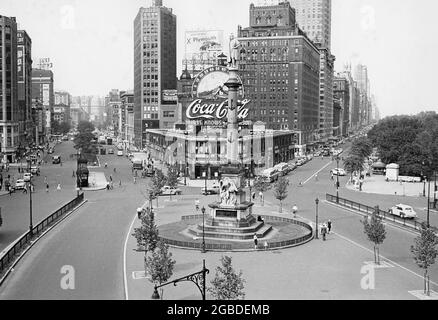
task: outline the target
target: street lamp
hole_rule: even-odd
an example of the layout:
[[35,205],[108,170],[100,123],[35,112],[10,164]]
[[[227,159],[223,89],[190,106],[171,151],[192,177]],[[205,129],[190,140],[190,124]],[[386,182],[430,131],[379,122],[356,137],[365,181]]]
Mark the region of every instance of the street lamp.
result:
[[319,199],[317,198],[315,199],[316,207],[316,224],[315,239],[319,239],[318,234],[318,227],[319,229],[318,222],[318,211]]
[[339,184],[340,186],[339,179],[339,155],[336,156],[337,168],[337,173],[336,177],[337,175],[336,190],[336,202],[339,203]]
[[186,130],[184,133],[185,137],[184,142],[185,146],[184,151],[185,164],[184,169],[184,184],[186,187],[187,183],[187,156],[188,152],[187,148],[188,144],[187,138],[188,140],[188,133]]
[[206,253],[205,242],[205,212],[206,210],[204,206],[203,206],[202,210],[201,208],[203,219],[202,236],[202,253]]
[[29,182],[29,198],[30,204],[29,211],[30,219],[29,230],[31,237],[33,234],[33,222],[32,203],[32,183],[31,164],[31,159],[27,159],[28,165],[28,172],[30,173]]
[[202,299],[202,300],[206,301],[206,276],[209,272],[209,271],[205,266],[205,260],[203,260],[203,269],[200,271],[180,278],[169,282],[164,284],[154,286],[154,291],[152,297],[152,299],[156,300],[160,299],[160,296],[157,289],[168,285],[172,284],[175,286],[180,282],[189,281],[193,282],[198,288],[201,293]]

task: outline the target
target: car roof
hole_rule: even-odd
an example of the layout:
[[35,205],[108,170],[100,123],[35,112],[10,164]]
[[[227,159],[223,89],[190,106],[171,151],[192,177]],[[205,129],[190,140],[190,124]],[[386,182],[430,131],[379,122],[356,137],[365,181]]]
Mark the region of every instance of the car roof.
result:
[[397,206],[399,207],[406,208],[413,208],[411,206],[402,204],[398,204]]

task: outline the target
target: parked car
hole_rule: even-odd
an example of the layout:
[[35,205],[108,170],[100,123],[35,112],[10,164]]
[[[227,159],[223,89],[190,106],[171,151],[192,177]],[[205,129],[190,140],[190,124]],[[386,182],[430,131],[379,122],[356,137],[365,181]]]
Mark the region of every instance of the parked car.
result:
[[31,181],[32,175],[31,173],[27,172],[25,174],[24,172],[23,179],[26,183],[27,182]]
[[269,182],[273,182],[277,181],[280,175],[279,171],[277,169],[273,168],[269,168],[269,169],[264,170],[261,175],[261,176],[266,178]]
[[109,149],[108,152],[108,154],[114,155],[114,150],[113,149]]
[[117,156],[123,156],[123,151],[118,151],[117,154]]
[[15,185],[14,189],[17,190],[21,190],[25,188],[26,184],[25,180],[23,179],[17,179]]
[[37,166],[32,166],[30,171],[32,175],[35,175],[39,176],[40,174],[40,168]]
[[278,170],[280,176],[284,176],[288,174],[290,172],[290,168],[288,164],[286,163],[280,163],[273,167]]
[[336,175],[341,176],[346,176],[346,173],[344,169],[340,168],[334,168],[336,169],[332,169],[331,172],[332,174],[338,176]]
[[415,219],[417,218],[417,214],[412,207],[407,205],[401,204],[400,204],[393,207],[389,210],[390,214],[397,216],[404,219]]
[[204,195],[210,195],[219,194],[220,190],[220,188],[218,184],[216,184],[211,187],[207,187],[207,189],[203,188],[201,190],[201,194]]
[[61,156],[57,155],[59,156],[53,156],[52,159],[52,163],[55,164],[60,164],[61,162]]
[[178,188],[171,187],[169,186],[165,186],[161,188],[161,195],[181,195],[182,193],[182,191]]
[[289,168],[289,171],[294,171],[297,167],[298,166],[294,163],[290,163],[288,164]]

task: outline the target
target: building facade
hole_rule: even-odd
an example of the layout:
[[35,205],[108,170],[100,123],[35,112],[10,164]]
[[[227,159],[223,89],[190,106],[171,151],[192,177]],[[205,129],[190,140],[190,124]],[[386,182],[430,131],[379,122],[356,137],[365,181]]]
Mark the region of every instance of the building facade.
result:
[[315,45],[296,24],[295,11],[287,1],[273,6],[260,6],[250,5],[250,26],[246,28],[238,27],[238,38],[242,46],[242,51],[239,69],[245,89],[245,94],[251,101],[250,120],[264,122],[270,130],[292,130],[296,132],[297,153],[302,153],[316,141],[319,125],[319,50]]
[[310,39],[316,43],[320,43],[323,48],[331,49],[331,6],[332,8],[331,0],[289,0],[292,7],[295,8],[297,21],[300,28],[307,33]]
[[17,34],[17,67],[18,95],[19,121],[19,149],[21,156],[24,151],[31,146],[32,146],[35,140],[35,127],[32,115],[32,46],[32,42],[27,32],[23,30],[19,30]]
[[18,94],[17,77],[17,26],[15,17],[11,18],[0,15],[0,157],[3,162],[11,162],[15,161],[20,138],[19,125]]
[[349,135],[350,119],[350,87],[348,79],[344,78],[340,73],[335,77],[333,86],[334,98],[334,104],[338,103],[342,111],[340,115],[339,127],[339,134],[345,137]]
[[319,114],[320,118],[319,123],[319,137],[321,141],[325,142],[333,136],[333,112],[334,114],[333,105],[333,89],[334,67],[335,58],[330,52],[329,48],[320,48],[320,77],[319,100]]
[[68,92],[62,91],[55,91],[54,96],[54,121],[58,122],[59,124],[65,122],[70,124],[71,126],[70,110],[71,106],[71,96]]
[[175,114],[176,104],[163,101],[163,93],[167,90],[176,90],[177,86],[176,57],[176,16],[172,13],[172,9],[164,7],[161,0],[153,0],[152,6],[147,8],[140,8],[134,22],[134,126],[136,143],[137,147],[143,148],[146,138],[145,131],[149,128],[171,128],[176,121]]
[[32,69],[32,99],[41,103],[44,110],[44,123],[46,139],[50,141],[51,132],[51,128],[54,117],[53,109],[54,107],[54,78],[52,70]]
[[122,124],[122,139],[125,145],[125,149],[130,149],[134,144],[134,95],[132,90],[128,91],[122,92],[120,96],[121,100],[121,110],[123,111]]

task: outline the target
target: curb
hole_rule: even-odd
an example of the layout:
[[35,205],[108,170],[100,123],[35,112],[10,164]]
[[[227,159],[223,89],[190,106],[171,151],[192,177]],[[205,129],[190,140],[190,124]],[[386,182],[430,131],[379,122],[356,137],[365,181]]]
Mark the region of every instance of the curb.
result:
[[0,287],[6,279],[9,274],[14,270],[14,268],[18,263],[33,246],[44,236],[50,231],[67,218],[73,213],[83,206],[84,204],[88,202],[87,198],[85,200],[54,224],[45,231],[33,241],[30,244],[20,255],[13,263],[10,268],[6,271],[5,275],[0,279]]

